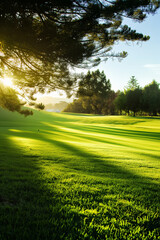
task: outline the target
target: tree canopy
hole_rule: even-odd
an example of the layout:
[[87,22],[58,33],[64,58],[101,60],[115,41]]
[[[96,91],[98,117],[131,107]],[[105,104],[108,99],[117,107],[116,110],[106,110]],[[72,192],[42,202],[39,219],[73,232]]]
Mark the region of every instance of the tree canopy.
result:
[[79,97],[84,96],[88,96],[90,97],[96,95],[100,97],[106,98],[108,92],[110,91],[111,87],[110,80],[108,79],[107,81],[106,76],[104,73],[104,71],[101,72],[98,70],[95,71],[91,71],[93,72],[88,71],[88,72],[86,75],[82,74],[78,85],[77,96]]
[[133,112],[134,116],[138,112],[141,114],[147,114],[155,116],[159,113],[160,113],[160,84],[159,84],[154,80],[148,85],[147,85],[143,88],[140,87],[136,79],[132,77],[131,78],[129,82],[127,90],[125,88],[124,92],[120,92],[114,102],[116,109],[120,111],[120,114],[124,111],[128,113]]
[[157,115],[158,112],[160,112],[160,84],[158,84],[154,79],[149,85],[145,86],[143,94],[143,110],[147,112],[151,115],[151,114],[153,115]]
[[143,88],[140,86],[137,80],[134,76],[131,77],[126,88],[122,91],[117,91],[111,90],[111,84],[109,79],[107,80],[105,75],[103,71],[96,70],[92,72],[88,71],[86,75],[83,74],[77,90],[77,98],[73,100],[73,102],[67,105],[63,112],[87,113],[92,114],[104,114],[102,115],[126,114],[136,116],[136,114],[141,115],[145,115],[156,116],[160,114],[160,84],[154,80]]
[[22,107],[24,104],[24,102],[20,101],[15,90],[9,87],[4,87],[4,85],[2,84],[0,84],[0,106],[4,108],[4,109],[8,109],[8,110],[13,112],[15,111],[19,113],[24,115],[25,116],[31,115],[33,114],[32,111],[31,111],[27,109],[22,109]]
[[36,92],[53,91],[57,89],[62,89],[69,91],[75,81],[75,77],[70,74],[70,67],[78,67],[95,66],[103,59],[110,57],[118,57],[122,58],[126,56],[127,52],[112,54],[112,46],[118,41],[147,41],[149,37],[137,32],[133,29],[123,23],[124,18],[129,18],[140,22],[144,20],[149,13],[154,13],[160,5],[159,0],[89,0],[10,0],[1,0],[0,5],[0,73],[2,77],[7,73],[14,77],[16,83],[25,93],[29,98]]
[[89,70],[86,75],[82,74],[80,79],[79,82],[76,97],[77,95],[78,99],[76,99],[66,107],[65,112],[78,112],[85,113],[104,114],[113,114],[114,112],[113,100],[114,100],[116,96],[115,92],[111,90],[111,84],[109,79],[106,79],[106,76],[103,71],[101,72],[98,70],[90,72]]
[[128,82],[126,89],[127,90],[134,90],[138,88],[139,86],[137,79],[136,80],[135,76],[132,76]]

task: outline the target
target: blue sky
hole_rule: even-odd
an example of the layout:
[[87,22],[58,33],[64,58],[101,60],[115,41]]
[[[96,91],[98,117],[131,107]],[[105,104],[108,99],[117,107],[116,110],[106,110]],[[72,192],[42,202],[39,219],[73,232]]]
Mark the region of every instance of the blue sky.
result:
[[120,62],[115,59],[114,61],[110,59],[104,63],[101,63],[97,68],[104,71],[106,75],[107,79],[110,79],[112,85],[112,89],[117,90],[123,90],[129,80],[131,76],[135,76],[141,86],[143,87],[148,84],[154,79],[160,83],[160,24],[160,10],[154,15],[149,15],[145,21],[141,23],[139,23],[132,21],[126,21],[127,24],[139,32],[150,36],[150,40],[146,42],[129,42],[127,43],[125,42],[117,44],[113,49],[114,52],[120,52],[124,50],[128,52],[128,56]]
[[[127,84],[131,76],[135,76],[139,83],[139,85],[143,87],[148,84],[154,79],[160,84],[160,10],[154,15],[149,15],[145,21],[141,23],[134,22],[133,20],[126,20],[126,24],[127,24],[138,32],[150,36],[150,40],[146,42],[121,42],[113,47],[113,51],[115,52],[128,51],[128,56],[120,62],[116,59],[114,60],[108,59],[108,61],[102,63],[91,71],[98,69],[105,72],[107,79],[110,79],[113,90],[117,91],[118,90],[123,90]],[[48,94],[45,101],[50,102],[53,97],[57,97],[62,99],[60,100],[64,100],[65,94],[61,96],[56,92]],[[44,97],[39,99],[39,101],[44,100]],[[83,70],[84,73],[88,70]]]

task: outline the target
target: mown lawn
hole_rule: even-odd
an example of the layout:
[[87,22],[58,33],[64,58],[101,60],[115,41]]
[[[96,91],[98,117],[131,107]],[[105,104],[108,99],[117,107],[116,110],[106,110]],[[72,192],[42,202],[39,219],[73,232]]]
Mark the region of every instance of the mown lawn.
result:
[[118,239],[160,239],[160,118],[136,118],[121,116],[100,116],[65,114],[54,114],[42,112],[35,112],[33,117],[25,118],[17,114],[0,110],[0,240],[40,240],[48,240],[57,239],[72,240],[87,239],[91,240]]

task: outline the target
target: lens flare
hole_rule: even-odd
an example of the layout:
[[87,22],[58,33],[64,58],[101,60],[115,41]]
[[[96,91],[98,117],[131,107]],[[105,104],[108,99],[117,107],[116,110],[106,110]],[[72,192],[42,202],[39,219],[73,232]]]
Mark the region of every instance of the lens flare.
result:
[[0,78],[0,82],[5,86],[12,87],[14,86],[13,83],[12,79],[8,77],[4,77],[6,78]]

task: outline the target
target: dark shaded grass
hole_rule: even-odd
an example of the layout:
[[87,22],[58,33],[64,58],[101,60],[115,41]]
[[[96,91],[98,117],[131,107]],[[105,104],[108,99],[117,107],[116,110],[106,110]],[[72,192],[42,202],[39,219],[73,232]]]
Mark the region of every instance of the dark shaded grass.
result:
[[[42,180],[37,174],[40,170],[38,169],[39,163],[35,164],[31,156],[30,160],[24,158],[23,164],[23,170],[15,172],[13,164],[7,171],[7,177],[9,173],[11,175],[7,181],[12,181],[12,188],[8,190],[8,183],[6,184],[7,188],[7,196],[3,193],[5,197],[1,198],[3,209],[7,214],[2,215],[4,230],[1,239],[79,239],[83,239],[85,235],[87,239],[105,239],[106,237],[112,239],[129,239],[129,229],[122,229],[118,231],[117,227],[112,220],[117,218],[121,221],[129,221],[133,231],[137,224],[136,217],[146,219],[143,224],[139,224],[144,235],[148,236],[149,231],[157,229],[159,226],[157,214],[149,216],[142,211],[138,209],[139,201],[145,209],[155,205],[155,213],[157,208],[156,204],[159,199],[159,192],[156,184],[151,183],[148,179],[142,178],[111,164],[111,162],[107,162],[102,161],[95,156],[64,143],[57,141],[52,141],[53,145],[58,145],[58,147],[64,148],[76,156],[80,156],[86,158],[90,161],[92,168],[85,169],[81,166],[77,167],[68,166],[68,162],[65,167],[69,168],[69,174],[63,173],[67,178],[70,177],[70,171],[74,173],[75,178],[75,182],[65,183],[60,176]],[[94,177],[98,177],[99,173],[103,173],[103,180],[96,181],[92,179],[90,181],[92,184],[87,187],[88,179],[79,180],[83,187],[74,190],[74,186],[77,177],[76,174],[85,176],[90,175],[91,171]],[[107,232],[99,229],[99,224],[111,226],[113,229]],[[96,207],[101,215],[88,214],[84,211],[91,210]],[[117,200],[122,199],[129,202],[134,202],[134,205],[129,205]],[[12,160],[21,166],[20,162],[14,161],[22,155],[16,154],[16,158]],[[92,186],[98,185],[98,190],[91,191]],[[48,160],[51,167],[55,159]],[[52,192],[48,188],[48,184],[52,184]],[[10,200],[12,190],[14,194]],[[82,208],[84,213],[79,213]],[[127,233],[126,237],[122,234]],[[110,179],[114,179],[113,183]],[[108,198],[104,197],[108,194]],[[5,181],[2,182],[5,186]],[[152,240],[152,237],[147,238]],[[88,164],[86,160],[85,164]],[[17,174],[17,180],[15,177]]]
[[[107,157],[85,148],[68,141],[69,140],[74,140],[82,142],[91,141],[99,143],[112,144],[117,146],[121,144],[106,141],[96,137],[86,136],[73,133],[69,135],[64,131],[51,128],[42,125],[41,133],[37,133],[37,127],[30,128],[30,132],[11,132],[3,130],[0,136],[0,155],[1,153],[0,169],[1,178],[0,185],[0,200],[1,204],[0,213],[0,239],[4,240],[9,239],[28,239],[107,239],[159,239],[160,234],[159,202],[160,197],[159,184],[150,178],[139,175],[132,171],[116,163],[112,157]],[[28,146],[20,146],[16,145],[10,139],[11,136],[39,140],[43,142],[43,148],[38,151]],[[55,137],[51,139],[51,134],[44,132],[47,130],[52,130]],[[46,150],[49,144],[53,150],[54,154],[52,154],[52,150]],[[60,123],[65,126],[64,122]],[[87,129],[79,129],[83,131]],[[48,151],[45,155],[44,151]],[[129,156],[125,156],[129,160]]]
[[[2,154],[1,169],[1,191],[0,195],[1,211],[0,224],[1,228],[0,235],[0,239],[4,240],[11,239],[63,239],[63,237],[68,231],[68,227],[71,228],[72,220],[70,221],[69,226],[65,224],[65,218],[63,211],[65,212],[65,206],[61,205],[60,199],[56,198],[54,192],[50,192],[46,185],[47,181],[44,181],[43,177],[40,172],[39,163],[35,163],[35,156],[29,158],[25,158],[25,155],[17,149],[16,153],[12,153],[16,150],[16,147],[8,141],[5,137],[4,140],[5,145],[7,144],[10,155],[10,159]],[[55,185],[56,178],[54,178],[54,182],[52,182],[52,185]],[[64,217],[63,221],[60,220]]]

